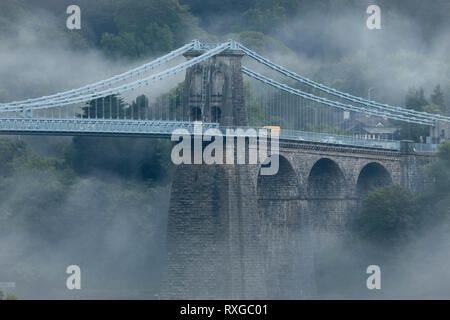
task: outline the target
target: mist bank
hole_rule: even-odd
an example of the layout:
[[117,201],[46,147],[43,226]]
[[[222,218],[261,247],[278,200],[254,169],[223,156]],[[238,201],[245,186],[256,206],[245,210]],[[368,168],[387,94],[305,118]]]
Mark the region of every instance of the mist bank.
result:
[[[0,8],[17,3],[12,18],[6,20],[6,10],[0,10],[0,101],[4,102],[45,95],[82,86],[127,70],[196,38],[206,41],[221,41],[232,37],[277,63],[308,77],[343,91],[365,97],[372,88],[372,99],[403,106],[409,88],[424,87],[427,98],[436,84],[441,84],[447,105],[450,97],[449,24],[440,18],[447,2],[402,1],[396,8],[388,1],[379,1],[382,12],[382,30],[366,30],[366,1],[292,1],[292,7],[285,1],[233,1],[230,10],[219,10],[225,3],[210,0],[201,13],[194,7],[182,9],[177,1],[120,1],[82,2],[83,30],[70,32],[65,27],[65,12],[67,1],[46,0],[32,3],[34,10],[21,6],[20,1],[3,1]],[[16,282],[15,294],[20,298],[155,298],[159,291],[164,260],[165,231],[170,192],[170,161],[166,158],[168,146],[150,141],[34,137],[24,139],[32,145],[28,147],[21,141],[3,142],[0,157],[0,280]],[[449,254],[448,247],[448,217],[436,219],[434,224],[412,224],[421,231],[395,244],[395,249],[355,234],[318,253],[319,297],[414,298],[448,297]],[[86,286],[79,292],[69,292],[65,287],[67,265],[80,265]],[[367,292],[365,268],[370,264],[380,264],[382,271],[382,292]],[[444,194],[438,199],[428,200],[425,204],[439,203],[435,212],[449,210]],[[385,200],[376,198],[383,207],[390,208]],[[394,211],[394,215],[401,221],[402,212]],[[441,4],[442,10],[427,10]],[[419,212],[426,216],[428,212],[422,206]],[[448,168],[439,171],[441,177],[448,172]],[[410,229],[396,230],[402,235]],[[449,191],[447,184],[440,190]]]

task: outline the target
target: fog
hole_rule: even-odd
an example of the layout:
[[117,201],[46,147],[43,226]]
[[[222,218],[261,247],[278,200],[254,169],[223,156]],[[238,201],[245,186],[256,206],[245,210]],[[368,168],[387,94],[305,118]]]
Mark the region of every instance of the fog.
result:
[[304,75],[303,68],[311,68],[311,62],[315,67],[315,73],[308,72],[311,77],[323,82],[333,85],[332,81],[336,79],[344,79],[348,82],[348,78],[351,74],[364,84],[361,88],[358,84],[349,85],[353,93],[367,98],[367,89],[372,86],[374,90],[374,98],[381,101],[403,106],[405,96],[409,88],[416,87],[424,87],[428,96],[437,84],[441,84],[445,91],[449,91],[450,75],[450,60],[447,53],[449,48],[450,38],[450,27],[435,30],[433,38],[423,39],[419,24],[415,21],[381,8],[381,30],[368,30],[366,26],[366,20],[368,16],[365,12],[365,6],[354,9],[338,9],[333,13],[325,15],[317,10],[290,21],[286,27],[274,33],[274,38],[284,38],[294,50],[304,57],[310,58],[304,63],[300,63],[298,69]]
[[[15,288],[0,288],[4,292],[14,294],[21,299],[125,299],[154,299],[159,292],[164,260],[165,232],[170,189],[165,182],[149,193],[146,184],[137,182],[130,187],[130,182],[110,172],[97,172],[87,177],[80,178],[75,184],[68,186],[62,185],[59,178],[53,172],[29,170],[25,168],[8,178],[11,189],[2,191],[8,200],[0,204],[0,282],[15,282]],[[139,61],[130,61],[126,59],[114,60],[109,59],[99,51],[86,47],[77,47],[78,42],[63,34],[55,33],[58,27],[59,20],[44,11],[39,11],[34,15],[28,14],[17,21],[18,31],[17,36],[2,39],[0,47],[0,101],[4,102],[41,96],[86,85],[128,70],[153,59],[149,56]],[[10,138],[28,141],[31,149],[45,157],[61,157],[66,147],[71,141],[71,137],[41,137],[23,136]],[[83,290],[68,291],[66,287],[66,268],[71,264],[80,265]],[[13,215],[22,209],[29,199],[36,200],[45,207],[47,202],[51,208],[42,219],[37,216],[41,211],[28,208],[25,215]],[[53,199],[52,188],[67,188],[63,199]],[[143,199],[139,198],[133,207],[126,193],[138,193]],[[133,150],[137,158],[143,150]],[[41,185],[52,186],[48,190]]]
[[[424,87],[427,99],[435,86],[440,84],[445,93],[450,91],[450,59],[448,53],[450,46],[450,23],[433,28],[432,35],[424,35],[423,23],[399,12],[394,12],[386,5],[381,5],[381,30],[369,30],[365,24],[369,16],[366,12],[368,4],[377,4],[372,1],[322,1],[303,9],[293,18],[289,18],[284,25],[270,30],[268,35],[280,43],[272,43],[270,38],[261,38],[262,43],[273,44],[271,49],[267,45],[260,48],[259,53],[269,57],[272,61],[317,81],[365,98],[368,96],[368,89],[372,88],[372,98],[387,103],[403,106],[408,89]],[[211,23],[204,26],[207,31],[227,35],[223,38],[228,38],[230,34],[236,34],[233,28],[242,21],[241,12],[232,12],[213,19]],[[450,102],[449,93],[445,101]],[[334,82],[340,79],[345,83]],[[217,26],[223,26],[218,30]]]
[[[23,171],[12,176],[14,189],[7,191],[8,200],[1,205],[0,221],[4,222],[0,234],[1,280],[7,282],[15,282],[17,288],[5,291],[16,294],[21,299],[50,299],[83,298],[104,299],[139,298],[154,299],[159,292],[160,278],[162,272],[168,196],[168,187],[159,187],[150,194],[143,185],[132,187],[120,179],[110,176],[107,180],[93,177],[83,179],[66,189],[65,196],[56,203],[52,198],[52,189],[40,188],[40,184],[55,184],[54,188],[61,187],[58,177],[45,173],[45,177],[36,171]],[[35,215],[44,213],[29,207],[26,215],[22,214],[15,218],[10,216],[22,212],[21,203],[33,197],[40,198],[44,201],[54,203],[43,218]],[[65,272],[67,267],[73,264],[80,266],[81,270],[82,290],[69,291],[65,286],[65,281],[68,276]],[[135,203],[130,203],[126,193],[137,193],[141,194],[135,197]]]

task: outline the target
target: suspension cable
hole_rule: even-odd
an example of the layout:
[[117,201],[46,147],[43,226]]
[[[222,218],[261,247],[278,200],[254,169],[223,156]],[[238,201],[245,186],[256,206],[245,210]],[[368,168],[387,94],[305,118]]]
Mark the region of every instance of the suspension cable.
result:
[[69,98],[81,94],[81,95],[98,89],[103,87],[110,86],[118,82],[123,81],[155,68],[164,63],[166,63],[183,54],[190,50],[194,47],[194,41],[193,41],[153,61],[128,71],[105,80],[78,88],[48,96],[44,96],[37,98],[11,102],[10,103],[0,104],[0,108],[4,108],[9,106],[13,106],[29,104],[37,102],[41,102],[52,99]]
[[120,86],[119,87],[106,90],[85,95],[70,99],[55,100],[44,105],[38,102],[22,106],[20,105],[12,109],[2,110],[0,108],[0,112],[21,111],[31,109],[35,110],[52,108],[53,107],[62,106],[84,102],[116,94],[120,94],[149,84],[157,80],[162,80],[167,77],[182,71],[198,63],[202,62],[215,55],[216,55],[230,47],[230,42],[228,41],[219,46],[208,51],[199,56],[173,67],[165,71],[131,83]]

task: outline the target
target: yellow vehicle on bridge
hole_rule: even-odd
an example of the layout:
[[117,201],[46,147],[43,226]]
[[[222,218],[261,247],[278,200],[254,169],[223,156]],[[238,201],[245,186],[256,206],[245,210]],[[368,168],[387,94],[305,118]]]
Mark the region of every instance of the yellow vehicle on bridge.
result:
[[281,132],[281,128],[278,126],[264,126],[263,129],[266,129],[270,131],[270,135],[273,136],[277,136],[279,137]]

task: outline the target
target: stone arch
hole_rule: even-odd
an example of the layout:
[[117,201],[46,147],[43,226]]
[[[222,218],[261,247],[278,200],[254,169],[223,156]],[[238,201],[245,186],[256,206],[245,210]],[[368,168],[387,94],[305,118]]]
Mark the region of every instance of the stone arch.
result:
[[199,69],[192,74],[192,76],[190,86],[190,96],[193,97],[201,97],[202,91],[202,73]]
[[191,121],[201,121],[202,119],[202,111],[200,107],[191,107],[190,117]]
[[374,190],[374,189],[390,185],[394,182],[393,181],[391,175],[387,169],[384,166],[377,162],[370,162],[363,167],[360,172],[358,178],[356,188],[356,192],[358,196],[363,196]]
[[211,122],[215,122],[219,123],[221,122],[221,118],[222,114],[221,109],[220,107],[213,107],[215,106],[211,107]]
[[298,182],[296,174],[292,165],[286,158],[280,155],[279,171],[273,176],[259,174],[257,181],[258,207],[260,219],[260,231],[262,243],[262,262],[266,276],[267,299],[291,299],[300,297],[300,279],[299,274],[302,250],[300,237],[301,217],[298,205]]
[[225,76],[223,72],[217,70],[213,72],[211,82],[211,88],[210,105],[211,109],[210,110],[211,114],[210,118],[211,122],[216,122],[221,123],[222,111],[223,100],[223,96],[225,84]]
[[342,195],[344,191],[346,182],[344,175],[338,164],[334,161],[328,158],[322,158],[315,163],[311,169],[308,177],[307,188],[307,193],[309,197],[316,198],[327,198],[338,197]]
[[220,97],[223,96],[224,87],[225,83],[225,78],[224,74],[220,71],[216,71],[213,73],[212,80],[212,85],[211,92],[212,96]]
[[264,175],[258,174],[257,186],[258,198],[260,200],[284,200],[293,199],[298,196],[298,182],[296,174],[293,167],[290,163],[284,156],[280,155],[279,158],[279,169],[276,175]]

